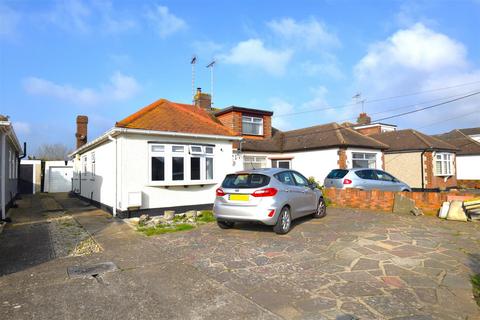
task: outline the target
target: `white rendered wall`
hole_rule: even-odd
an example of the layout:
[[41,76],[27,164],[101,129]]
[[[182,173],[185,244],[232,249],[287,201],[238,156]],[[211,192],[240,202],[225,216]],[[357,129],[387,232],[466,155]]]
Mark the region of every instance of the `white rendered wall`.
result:
[[456,155],[457,177],[458,180],[480,180],[480,155],[466,156],[462,156]]
[[271,167],[272,159],[291,159],[291,169],[298,171],[306,177],[314,177],[322,186],[325,178],[331,170],[338,168],[338,148],[333,149],[317,150],[287,153],[263,153],[245,152],[243,156],[267,156],[267,167]]
[[[130,135],[123,135],[119,140],[119,170],[121,170],[119,185],[120,187],[119,191],[118,206],[120,210],[127,210],[128,206],[128,192],[142,192],[142,209],[210,204],[214,202],[216,189],[223,180],[226,174],[234,171],[232,156],[232,142],[225,140],[203,138],[190,138],[159,136],[137,135],[128,134]],[[169,144],[179,143],[190,144],[207,144],[214,145],[214,179],[210,182],[203,185],[173,186],[153,186],[149,184],[150,174],[149,163],[151,162],[148,141]]]
[[[114,208],[115,186],[115,146],[114,142],[108,141],[94,149],[86,152],[75,158],[74,173],[74,188],[75,192],[79,193],[84,197],[101,203]],[[87,172],[81,172],[82,168],[82,159],[85,155],[87,159]],[[92,152],[95,152],[95,174],[92,173]],[[81,177],[81,183],[79,180],[79,174]]]

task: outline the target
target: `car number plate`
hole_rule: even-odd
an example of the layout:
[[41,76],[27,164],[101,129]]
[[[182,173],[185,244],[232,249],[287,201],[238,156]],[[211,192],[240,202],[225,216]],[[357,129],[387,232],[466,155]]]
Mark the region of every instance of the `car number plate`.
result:
[[230,194],[229,196],[229,200],[242,201],[248,201],[249,199],[249,195],[243,194]]

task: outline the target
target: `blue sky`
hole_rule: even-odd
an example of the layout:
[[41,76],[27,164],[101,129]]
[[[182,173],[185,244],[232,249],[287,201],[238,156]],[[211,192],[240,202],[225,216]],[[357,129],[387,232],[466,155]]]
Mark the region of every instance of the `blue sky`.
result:
[[[191,55],[198,55],[196,86],[210,92],[210,72],[205,67],[213,58],[217,59],[214,103],[216,107],[235,105],[274,110],[274,126],[285,130],[337,121],[353,121],[361,110],[361,104],[355,104],[351,97],[360,92],[366,112],[376,119],[442,102],[480,89],[480,1],[145,1],[70,0],[66,1],[0,1],[0,114],[9,115],[14,123],[18,137],[30,145],[30,155],[41,143],[62,143],[74,148],[75,115],[84,114],[89,116],[89,140],[94,138],[111,127],[117,121],[159,98],[182,102],[191,102]],[[387,121],[403,128],[415,128],[428,133],[437,133],[456,128],[480,126],[480,97],[476,96],[440,107]]]

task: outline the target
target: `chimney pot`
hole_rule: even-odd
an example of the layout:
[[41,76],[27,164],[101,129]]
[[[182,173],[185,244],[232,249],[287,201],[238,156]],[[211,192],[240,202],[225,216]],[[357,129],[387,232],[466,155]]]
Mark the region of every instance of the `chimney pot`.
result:
[[88,123],[88,117],[84,115],[78,115],[76,119],[76,123],[77,125],[75,137],[76,137],[76,147],[77,149],[81,147],[87,143]]
[[367,113],[363,112],[361,113],[360,113],[358,118],[357,119],[357,123],[362,125],[366,125],[371,123],[371,117],[368,116]]

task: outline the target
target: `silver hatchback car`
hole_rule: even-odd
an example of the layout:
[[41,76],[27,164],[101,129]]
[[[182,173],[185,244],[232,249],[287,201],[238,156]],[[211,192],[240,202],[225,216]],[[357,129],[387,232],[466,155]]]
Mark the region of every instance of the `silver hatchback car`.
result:
[[357,168],[353,169],[333,169],[324,180],[324,186],[328,188],[337,188],[341,189],[350,188],[356,188],[364,190],[368,190],[377,189],[387,191],[407,191],[411,192],[410,186],[394,177],[390,174],[381,170],[362,168]]
[[256,169],[243,171],[227,175],[222,184],[216,191],[216,199],[214,203],[213,211],[219,226],[224,229],[233,227],[235,222],[252,221],[274,226],[274,231],[278,234],[285,234],[290,230],[292,220],[310,214],[317,218],[325,216],[326,208],[321,191],[309,184],[308,180],[301,174],[293,170],[277,168],[270,168],[266,169]]

